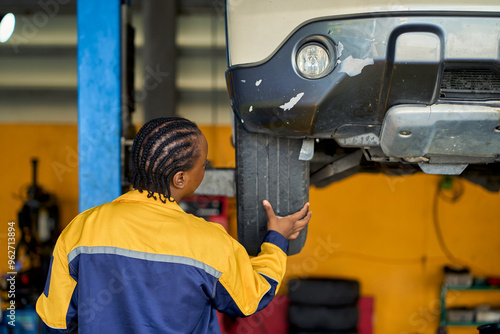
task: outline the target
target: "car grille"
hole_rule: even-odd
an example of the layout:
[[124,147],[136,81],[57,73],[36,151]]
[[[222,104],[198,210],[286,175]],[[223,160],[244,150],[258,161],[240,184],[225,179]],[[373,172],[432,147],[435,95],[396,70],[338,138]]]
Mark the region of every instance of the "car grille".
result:
[[500,96],[500,74],[499,72],[489,68],[483,69],[461,69],[449,68],[444,70],[440,90],[440,98],[458,98],[462,97],[467,98],[475,98],[496,97]]

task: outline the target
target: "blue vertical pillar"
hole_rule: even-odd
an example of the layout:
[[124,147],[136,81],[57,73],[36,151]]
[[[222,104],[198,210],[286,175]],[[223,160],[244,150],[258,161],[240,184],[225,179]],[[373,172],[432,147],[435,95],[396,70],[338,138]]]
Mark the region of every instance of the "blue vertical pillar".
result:
[[121,40],[120,36],[121,16],[121,0],[77,0],[77,19],[78,41],[77,49],[78,73],[78,138],[79,160],[79,207],[80,211],[111,201],[121,194],[121,172],[120,149],[121,127]]

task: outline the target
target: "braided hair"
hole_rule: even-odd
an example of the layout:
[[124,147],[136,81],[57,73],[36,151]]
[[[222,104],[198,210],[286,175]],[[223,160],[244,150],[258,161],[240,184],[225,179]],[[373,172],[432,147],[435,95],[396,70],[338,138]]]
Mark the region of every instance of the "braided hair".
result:
[[171,195],[170,182],[173,176],[179,171],[188,171],[193,167],[200,154],[200,150],[197,144],[197,137],[202,134],[196,124],[186,119],[178,117],[167,117],[154,119],[146,123],[139,131],[134,140],[131,152],[131,158],[133,167],[132,182],[133,187],[142,193],[145,189],[148,193],[148,197],[156,198],[155,192],[161,201],[166,204],[166,199],[172,202]]

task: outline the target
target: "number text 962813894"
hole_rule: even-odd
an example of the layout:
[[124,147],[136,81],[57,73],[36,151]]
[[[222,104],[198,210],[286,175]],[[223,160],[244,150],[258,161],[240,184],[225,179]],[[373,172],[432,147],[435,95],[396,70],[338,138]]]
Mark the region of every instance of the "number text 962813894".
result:
[[16,275],[17,275],[15,262],[16,256],[16,231],[15,222],[8,222],[7,233],[7,248],[8,268],[9,272],[7,272],[7,286],[8,304],[6,317],[7,321],[10,326],[15,326],[15,322],[16,304],[15,300],[16,296]]

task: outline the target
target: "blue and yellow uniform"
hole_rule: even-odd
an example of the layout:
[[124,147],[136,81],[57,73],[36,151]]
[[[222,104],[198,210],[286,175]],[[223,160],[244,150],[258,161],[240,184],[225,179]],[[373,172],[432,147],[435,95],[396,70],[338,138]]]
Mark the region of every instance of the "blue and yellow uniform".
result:
[[69,333],[78,328],[78,333],[220,333],[215,309],[236,316],[247,316],[265,307],[273,298],[285,273],[288,242],[279,232],[270,231],[261,246],[261,251],[257,257],[249,258],[244,248],[226,232],[222,226],[185,213],[175,202],[163,203],[147,197],[147,192],[130,191],[112,202],[88,210],[77,216],[64,230],[58,240],[54,251],[45,289],[37,302],[36,310],[51,332],[58,333]]

